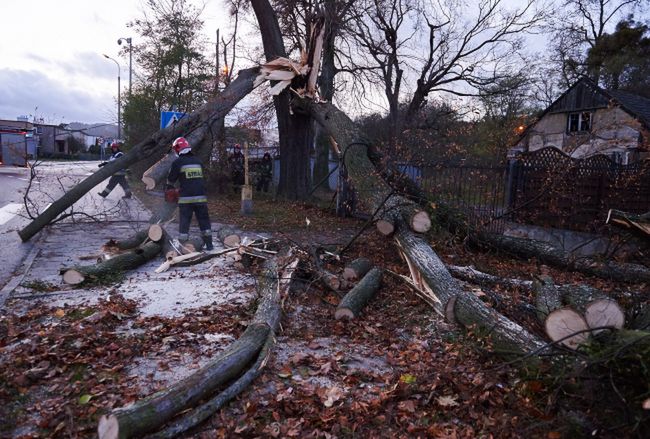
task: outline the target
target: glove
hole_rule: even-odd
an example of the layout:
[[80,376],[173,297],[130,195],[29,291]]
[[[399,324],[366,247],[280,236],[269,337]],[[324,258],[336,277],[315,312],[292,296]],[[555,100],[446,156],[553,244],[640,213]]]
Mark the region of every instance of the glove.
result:
[[179,190],[174,188],[169,188],[165,190],[165,201],[169,203],[177,203],[179,199]]
[[108,162],[103,162],[99,164],[98,167],[100,168],[106,165],[107,163]]

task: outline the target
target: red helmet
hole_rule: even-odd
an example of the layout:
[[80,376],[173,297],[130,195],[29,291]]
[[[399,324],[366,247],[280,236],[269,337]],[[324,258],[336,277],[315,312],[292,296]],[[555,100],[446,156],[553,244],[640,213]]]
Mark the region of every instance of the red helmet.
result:
[[176,153],[176,154],[180,154],[183,150],[187,149],[191,149],[189,142],[183,137],[179,137],[173,141],[172,147]]
[[118,142],[113,142],[111,145],[111,149],[114,150],[115,150],[119,149],[120,145]]

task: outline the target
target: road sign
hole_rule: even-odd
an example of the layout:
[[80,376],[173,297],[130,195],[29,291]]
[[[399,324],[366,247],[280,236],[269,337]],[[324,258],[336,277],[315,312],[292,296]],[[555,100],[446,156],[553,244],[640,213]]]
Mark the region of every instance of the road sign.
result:
[[161,120],[160,128],[163,129],[174,124],[179,120],[185,117],[186,113],[169,111],[161,111],[161,117],[160,122]]

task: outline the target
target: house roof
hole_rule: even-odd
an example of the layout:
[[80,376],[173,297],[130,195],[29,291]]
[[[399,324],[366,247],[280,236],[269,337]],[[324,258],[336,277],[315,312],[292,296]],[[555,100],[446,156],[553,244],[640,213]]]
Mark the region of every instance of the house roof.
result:
[[641,121],[646,127],[650,128],[650,99],[641,96],[637,94],[621,90],[606,90],[605,92],[615,100],[626,110]]
[[591,91],[594,94],[585,102],[582,94],[580,99],[584,110],[588,109],[593,109],[607,106],[607,101],[614,100],[625,111],[637,119],[645,126],[650,129],[650,99],[638,95],[634,93],[621,90],[606,90],[600,87],[593,81],[587,77],[583,77],[570,87],[542,112],[535,122],[527,126],[525,130],[520,134],[514,145],[518,144],[528,133],[546,114],[550,113],[571,112],[566,107],[567,100],[572,101],[571,104],[575,105],[576,101],[571,99],[571,92],[575,89],[581,87]]

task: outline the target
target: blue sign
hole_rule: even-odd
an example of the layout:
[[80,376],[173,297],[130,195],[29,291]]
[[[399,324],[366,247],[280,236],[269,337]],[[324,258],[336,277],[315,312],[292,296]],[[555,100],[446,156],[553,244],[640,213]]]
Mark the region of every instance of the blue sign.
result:
[[163,129],[172,125],[181,119],[186,116],[186,113],[170,111],[162,111],[161,114],[161,121],[160,128]]

